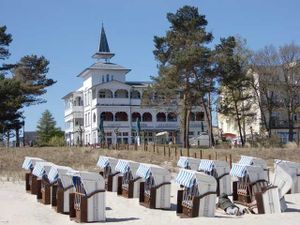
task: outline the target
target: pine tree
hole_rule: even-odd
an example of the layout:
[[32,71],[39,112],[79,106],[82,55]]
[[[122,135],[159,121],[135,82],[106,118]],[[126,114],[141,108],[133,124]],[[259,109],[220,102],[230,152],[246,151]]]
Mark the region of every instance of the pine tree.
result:
[[38,122],[37,129],[37,131],[38,141],[40,145],[47,145],[52,137],[59,136],[59,137],[63,135],[63,132],[58,128],[56,128],[56,122],[53,117],[49,110],[46,110],[46,111],[42,113],[42,116]]

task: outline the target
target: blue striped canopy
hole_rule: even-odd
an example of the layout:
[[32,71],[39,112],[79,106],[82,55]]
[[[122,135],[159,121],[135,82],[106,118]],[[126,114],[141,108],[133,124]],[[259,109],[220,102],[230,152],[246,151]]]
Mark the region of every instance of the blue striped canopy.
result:
[[207,172],[211,172],[213,170],[214,166],[214,161],[212,160],[201,160],[201,162],[200,162],[198,170],[202,170]]
[[253,157],[249,156],[241,156],[241,158],[238,163],[239,164],[252,165],[253,163]]
[[53,168],[52,166],[48,175],[48,180],[49,178],[50,183],[55,183],[53,182],[57,181],[58,177],[58,172],[57,168],[53,166]]
[[230,171],[230,175],[236,177],[243,178],[246,174],[247,173],[246,169],[248,165],[242,164],[234,164],[236,163],[232,164],[232,167]]
[[130,170],[129,163],[128,161],[124,160],[119,160],[115,168],[116,171],[121,173],[125,173],[129,171]]
[[34,168],[32,172],[32,174],[40,178],[45,174],[45,169],[43,164],[39,163],[37,163]]
[[22,168],[28,170],[33,169],[35,162],[42,161],[43,161],[42,159],[33,157],[28,157],[26,156],[24,161],[22,165]]
[[144,164],[140,164],[138,169],[136,173],[136,177],[137,176],[141,177],[145,179],[149,178],[151,171],[149,166]]
[[180,158],[177,163],[177,166],[183,168],[187,168],[189,164],[188,159],[187,157],[180,157]]
[[99,159],[97,163],[97,166],[101,167],[99,168],[104,168],[108,166],[109,164],[109,158],[107,157],[102,156],[100,157],[99,158]]
[[193,185],[196,178],[195,175],[196,171],[188,170],[180,170],[180,171],[175,180],[175,182],[179,184],[189,188]]

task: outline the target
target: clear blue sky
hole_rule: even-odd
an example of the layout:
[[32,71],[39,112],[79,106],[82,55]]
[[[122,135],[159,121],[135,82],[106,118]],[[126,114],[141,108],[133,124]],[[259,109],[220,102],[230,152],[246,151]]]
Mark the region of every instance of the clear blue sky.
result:
[[56,85],[49,88],[46,97],[48,103],[30,107],[25,109],[26,123],[26,130],[35,130],[37,122],[44,110],[49,109],[53,114],[59,126],[64,128],[63,119],[64,105],[61,99],[67,93],[80,87],[82,80],[75,76],[95,61],[91,57],[97,50],[101,24],[103,20],[111,51],[117,54],[112,61],[133,70],[126,77],[134,81],[149,80],[149,76],[157,73],[156,63],[153,56],[153,35],[164,35],[169,26],[166,19],[166,13],[175,11],[183,5],[190,5],[197,6],[201,14],[205,14],[208,21],[208,30],[213,32],[216,44],[219,38],[237,34],[247,39],[249,47],[256,50],[270,44],[277,46],[293,41],[300,45],[300,0],[199,0],[195,1],[173,0],[110,0],[106,1],[100,0],[51,0],[47,1],[35,0],[0,0],[0,24],[8,26],[8,32],[13,35],[13,41],[10,47],[11,56],[9,62],[15,62],[27,54],[43,55],[50,60],[50,70],[48,76],[58,81]]

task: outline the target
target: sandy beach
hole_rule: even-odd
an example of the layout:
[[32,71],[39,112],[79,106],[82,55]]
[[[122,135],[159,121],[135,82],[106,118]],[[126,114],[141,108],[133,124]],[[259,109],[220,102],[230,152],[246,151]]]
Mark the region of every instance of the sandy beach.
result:
[[[225,215],[222,210],[217,209],[215,218],[208,218],[200,217],[196,218],[182,219],[176,215],[176,193],[178,186],[172,180],[172,196],[171,200],[172,206],[172,210],[156,210],[150,209],[140,206],[137,199],[126,199],[122,197],[118,197],[116,193],[106,192],[106,215],[108,224],[137,224],[141,225],[162,224],[169,224],[175,225],[184,224],[204,224],[208,225],[212,224],[233,225],[247,225],[264,224],[269,225],[284,224],[286,225],[299,224],[300,218],[300,194],[287,195],[286,199],[288,203],[288,211],[280,214],[258,215],[247,214],[243,216],[239,217]],[[69,219],[68,215],[58,214],[48,205],[44,205],[36,201],[36,196],[26,193],[24,189],[24,182],[0,182],[0,224],[17,224],[36,225],[45,224],[49,225],[72,224],[77,224]]]

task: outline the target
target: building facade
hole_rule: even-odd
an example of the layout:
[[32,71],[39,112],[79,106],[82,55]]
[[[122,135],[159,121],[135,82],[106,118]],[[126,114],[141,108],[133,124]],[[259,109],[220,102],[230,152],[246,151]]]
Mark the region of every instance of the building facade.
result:
[[[152,82],[147,82],[127,81],[126,76],[131,70],[110,61],[114,54],[110,52],[105,32],[102,26],[99,49],[93,56],[97,62],[84,70],[77,76],[83,80],[82,86],[77,90],[70,93],[63,97],[65,104],[65,112],[64,116],[65,124],[65,132],[66,142],[70,145],[77,145],[81,143],[86,145],[99,143],[99,129],[100,120],[103,120],[105,142],[114,144],[118,143],[133,144],[136,140],[137,121],[139,117],[141,132],[141,142],[158,142],[160,139],[159,134],[163,134],[165,142],[181,143],[180,122],[180,105],[176,104],[161,106],[152,106],[142,105],[142,100],[144,92]],[[201,133],[207,131],[207,124],[202,107],[193,107],[190,117],[190,128],[189,133],[190,137],[195,137]]]

